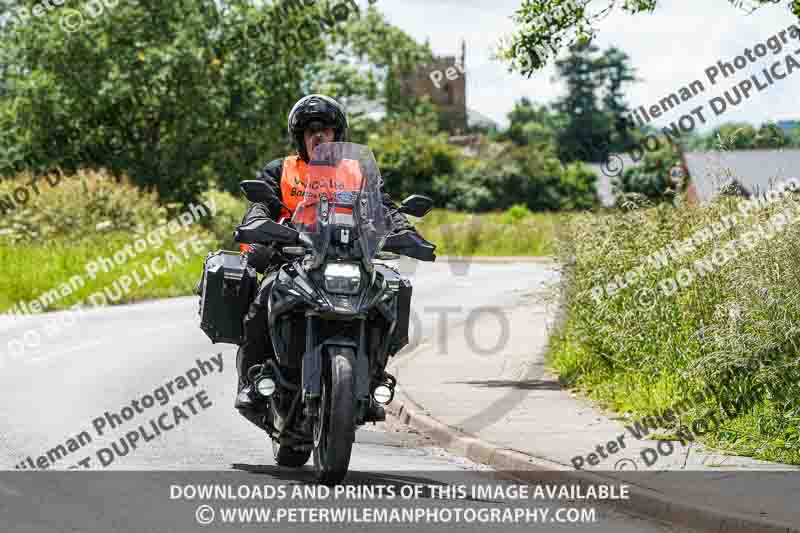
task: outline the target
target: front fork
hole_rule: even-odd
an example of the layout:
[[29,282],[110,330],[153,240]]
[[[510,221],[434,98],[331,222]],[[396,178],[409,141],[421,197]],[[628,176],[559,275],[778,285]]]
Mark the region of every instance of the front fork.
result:
[[303,396],[304,413],[308,425],[312,427],[319,414],[319,404],[321,397],[322,363],[322,349],[316,345],[315,325],[319,314],[312,312],[306,312],[306,346],[302,362],[302,384],[301,392]]
[[366,316],[359,316],[359,338],[355,341],[349,338],[341,337],[334,337],[319,344],[316,333],[319,314],[310,310],[306,315],[306,347],[302,363],[302,389],[304,412],[309,429],[319,417],[321,396],[321,389],[324,365],[329,365],[329,349],[338,346],[352,348],[356,356],[353,366],[355,385],[354,398],[356,402],[357,424],[361,425],[370,402],[370,372],[366,323]]

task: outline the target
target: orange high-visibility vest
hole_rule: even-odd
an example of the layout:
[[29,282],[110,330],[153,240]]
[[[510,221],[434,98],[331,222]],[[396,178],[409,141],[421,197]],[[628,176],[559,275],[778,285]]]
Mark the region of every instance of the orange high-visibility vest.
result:
[[[336,167],[330,166],[313,166],[314,178],[309,182],[310,166],[298,156],[290,156],[284,159],[280,186],[283,203],[294,212],[305,196],[309,196],[309,201],[316,201],[320,193],[324,193],[332,200],[336,192],[345,191],[360,191],[362,175],[359,163],[355,160],[343,159]],[[282,207],[281,216],[289,216],[288,212]]]

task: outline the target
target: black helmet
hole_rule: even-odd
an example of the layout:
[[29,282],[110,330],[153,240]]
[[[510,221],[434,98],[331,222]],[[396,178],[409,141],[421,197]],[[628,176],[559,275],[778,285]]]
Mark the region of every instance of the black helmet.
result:
[[304,161],[308,162],[309,158],[306,149],[304,139],[304,131],[311,122],[318,121],[328,127],[333,127],[335,134],[334,142],[344,142],[347,138],[348,125],[344,108],[335,100],[327,96],[316,94],[312,94],[301,99],[295,104],[289,114],[288,121],[288,132],[293,139],[299,154]]

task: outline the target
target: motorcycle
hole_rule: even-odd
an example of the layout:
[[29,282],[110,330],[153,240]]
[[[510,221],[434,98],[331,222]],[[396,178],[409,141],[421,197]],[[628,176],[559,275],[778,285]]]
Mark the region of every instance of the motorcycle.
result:
[[[352,143],[327,143],[316,147],[303,188],[294,188],[291,193],[303,196],[288,220],[256,219],[237,227],[233,240],[243,244],[275,244],[288,261],[272,274],[274,278],[268,301],[268,326],[276,358],[251,367],[247,373],[257,395],[257,424],[271,436],[275,461],[279,466],[302,467],[312,454],[317,481],[331,486],[342,481],[348,471],[356,429],[364,423],[368,410],[391,403],[397,379],[385,371],[388,359],[408,344],[411,285],[389,262],[404,255],[424,261],[435,261],[435,246],[409,231],[392,234],[391,218],[383,202],[382,179],[370,148]],[[243,181],[241,187],[250,202],[276,202],[275,193],[263,181]],[[401,203],[400,212],[420,218],[432,209],[432,199],[414,194]]]

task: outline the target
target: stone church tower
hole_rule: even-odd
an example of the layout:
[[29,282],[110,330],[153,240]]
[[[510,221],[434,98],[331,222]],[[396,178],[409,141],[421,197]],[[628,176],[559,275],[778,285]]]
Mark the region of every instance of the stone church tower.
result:
[[432,103],[436,104],[442,113],[442,121],[445,128],[455,135],[465,132],[467,125],[466,92],[466,69],[465,65],[466,51],[466,43],[462,39],[461,48],[461,57],[451,56],[435,56],[433,63],[419,66],[411,76],[403,80],[403,90],[406,95],[411,94],[419,97],[428,96]]

